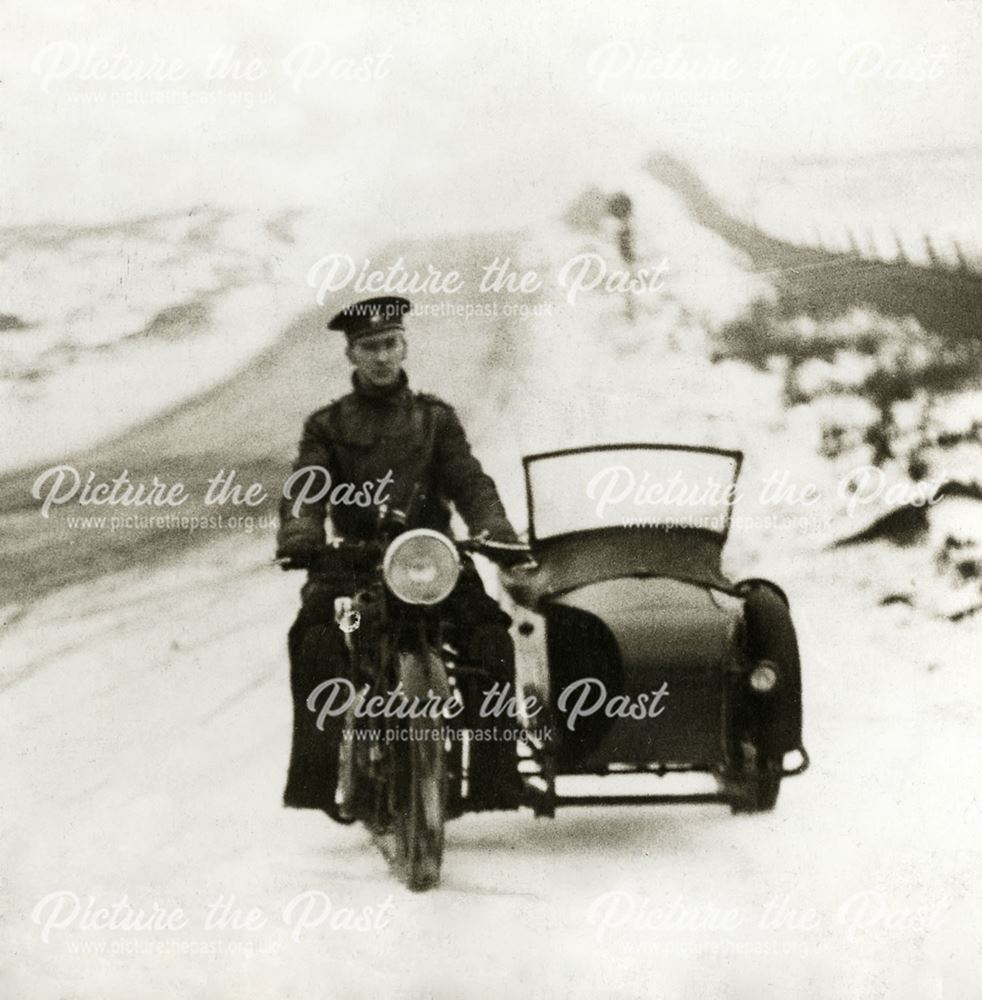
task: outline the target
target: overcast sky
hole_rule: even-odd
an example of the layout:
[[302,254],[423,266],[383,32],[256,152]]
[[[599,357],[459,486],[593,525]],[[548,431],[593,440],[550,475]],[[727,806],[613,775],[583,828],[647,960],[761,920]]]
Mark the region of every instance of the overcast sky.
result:
[[[522,3],[370,3],[173,1],[165,6],[128,0],[5,6],[0,23],[5,53],[0,107],[0,218],[6,222],[101,220],[210,202],[238,206],[337,205],[381,221],[395,233],[453,221],[462,226],[513,224],[550,211],[585,181],[610,177],[655,147],[684,150],[708,170],[732,163],[734,177],[752,175],[763,159],[847,155],[912,148],[977,146],[982,132],[979,43],[982,38],[982,0],[838,0],[819,5],[757,0],[752,2]],[[225,53],[254,77],[238,81],[220,68]],[[140,72],[174,79],[118,79]]]

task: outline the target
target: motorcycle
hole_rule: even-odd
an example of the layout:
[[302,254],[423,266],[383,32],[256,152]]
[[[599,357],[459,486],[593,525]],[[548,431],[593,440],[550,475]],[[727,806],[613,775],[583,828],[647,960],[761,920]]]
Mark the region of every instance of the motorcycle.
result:
[[[447,620],[443,605],[457,585],[463,569],[461,555],[475,553],[510,562],[528,559],[526,545],[494,542],[482,537],[456,542],[440,532],[425,528],[407,529],[405,514],[381,511],[379,540],[370,542],[333,540],[317,564],[335,571],[341,558],[360,563],[359,579],[368,583],[335,602],[335,620],[344,634],[354,681],[345,704],[335,801],[340,819],[364,824],[397,876],[414,892],[438,885],[443,858],[445,822],[467,811],[475,795],[471,777],[473,710],[488,676],[478,668],[463,662],[456,640],[455,623]],[[325,711],[323,684],[317,686],[306,701],[311,711]]]
[[[333,542],[324,562],[333,568],[344,553],[367,561],[369,583],[335,602],[336,620],[345,635],[358,687],[345,708],[336,801],[342,819],[364,823],[399,878],[417,892],[439,884],[446,822],[477,807],[473,762],[479,747],[475,709],[489,677],[464,660],[443,606],[458,584],[464,553],[479,553],[499,563],[516,655],[516,692],[521,800],[491,807],[530,807],[537,817],[553,817],[557,807],[726,803],[737,814],[773,810],[784,778],[803,773],[810,763],[802,741],[801,663],[787,598],[776,584],[756,577],[733,581],[720,568],[743,456],[741,452],[699,447],[642,444],[591,446],[524,457],[529,523],[529,543],[495,543],[481,537],[459,542],[431,529],[406,529],[404,516],[388,517],[377,542]],[[716,780],[716,792],[657,794],[603,790],[607,782],[687,772],[707,773]],[[601,791],[572,795],[560,785],[588,776]],[[307,706],[317,710],[316,689]]]

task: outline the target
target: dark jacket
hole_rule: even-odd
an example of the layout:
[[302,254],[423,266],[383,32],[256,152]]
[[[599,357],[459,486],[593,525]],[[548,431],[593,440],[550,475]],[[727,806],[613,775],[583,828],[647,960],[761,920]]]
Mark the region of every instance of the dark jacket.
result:
[[[373,538],[378,516],[377,499],[385,499],[390,507],[410,512],[409,527],[427,527],[444,532],[449,531],[451,502],[474,534],[486,530],[497,540],[512,541],[516,538],[494,484],[473,455],[454,408],[432,395],[411,392],[404,372],[396,386],[382,391],[361,384],[355,373],[353,391],[312,414],[305,423],[293,471],[314,465],[330,475],[330,492],[316,503],[306,503],[294,514],[294,500],[283,498],[280,507],[280,524],[277,540],[281,555],[324,546],[324,518],[330,515],[335,533],[349,539]],[[321,491],[326,482],[323,471],[318,471],[309,492]],[[296,498],[299,485],[295,485],[291,495]]]

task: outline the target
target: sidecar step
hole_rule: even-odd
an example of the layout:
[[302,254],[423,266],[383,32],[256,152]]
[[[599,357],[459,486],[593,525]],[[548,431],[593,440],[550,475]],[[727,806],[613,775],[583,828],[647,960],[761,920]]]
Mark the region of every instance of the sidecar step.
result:
[[558,796],[553,800],[556,807],[576,806],[623,805],[691,804],[725,804],[731,800],[721,793],[709,793],[638,795],[608,795]]

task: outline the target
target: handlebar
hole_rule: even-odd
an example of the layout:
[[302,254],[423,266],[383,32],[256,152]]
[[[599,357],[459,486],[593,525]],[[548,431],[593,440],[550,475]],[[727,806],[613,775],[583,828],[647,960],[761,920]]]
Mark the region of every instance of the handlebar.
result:
[[[320,569],[337,571],[340,556],[355,556],[355,561],[362,564],[367,568],[369,564],[380,560],[386,547],[376,541],[352,540],[337,538],[326,543],[326,547],[302,565],[289,557],[282,557],[275,560],[275,564],[285,568],[301,568],[316,571]],[[535,564],[529,544],[518,542],[504,542],[491,540],[484,534],[467,539],[451,539],[460,552],[481,554],[495,562],[501,561],[504,565]]]

